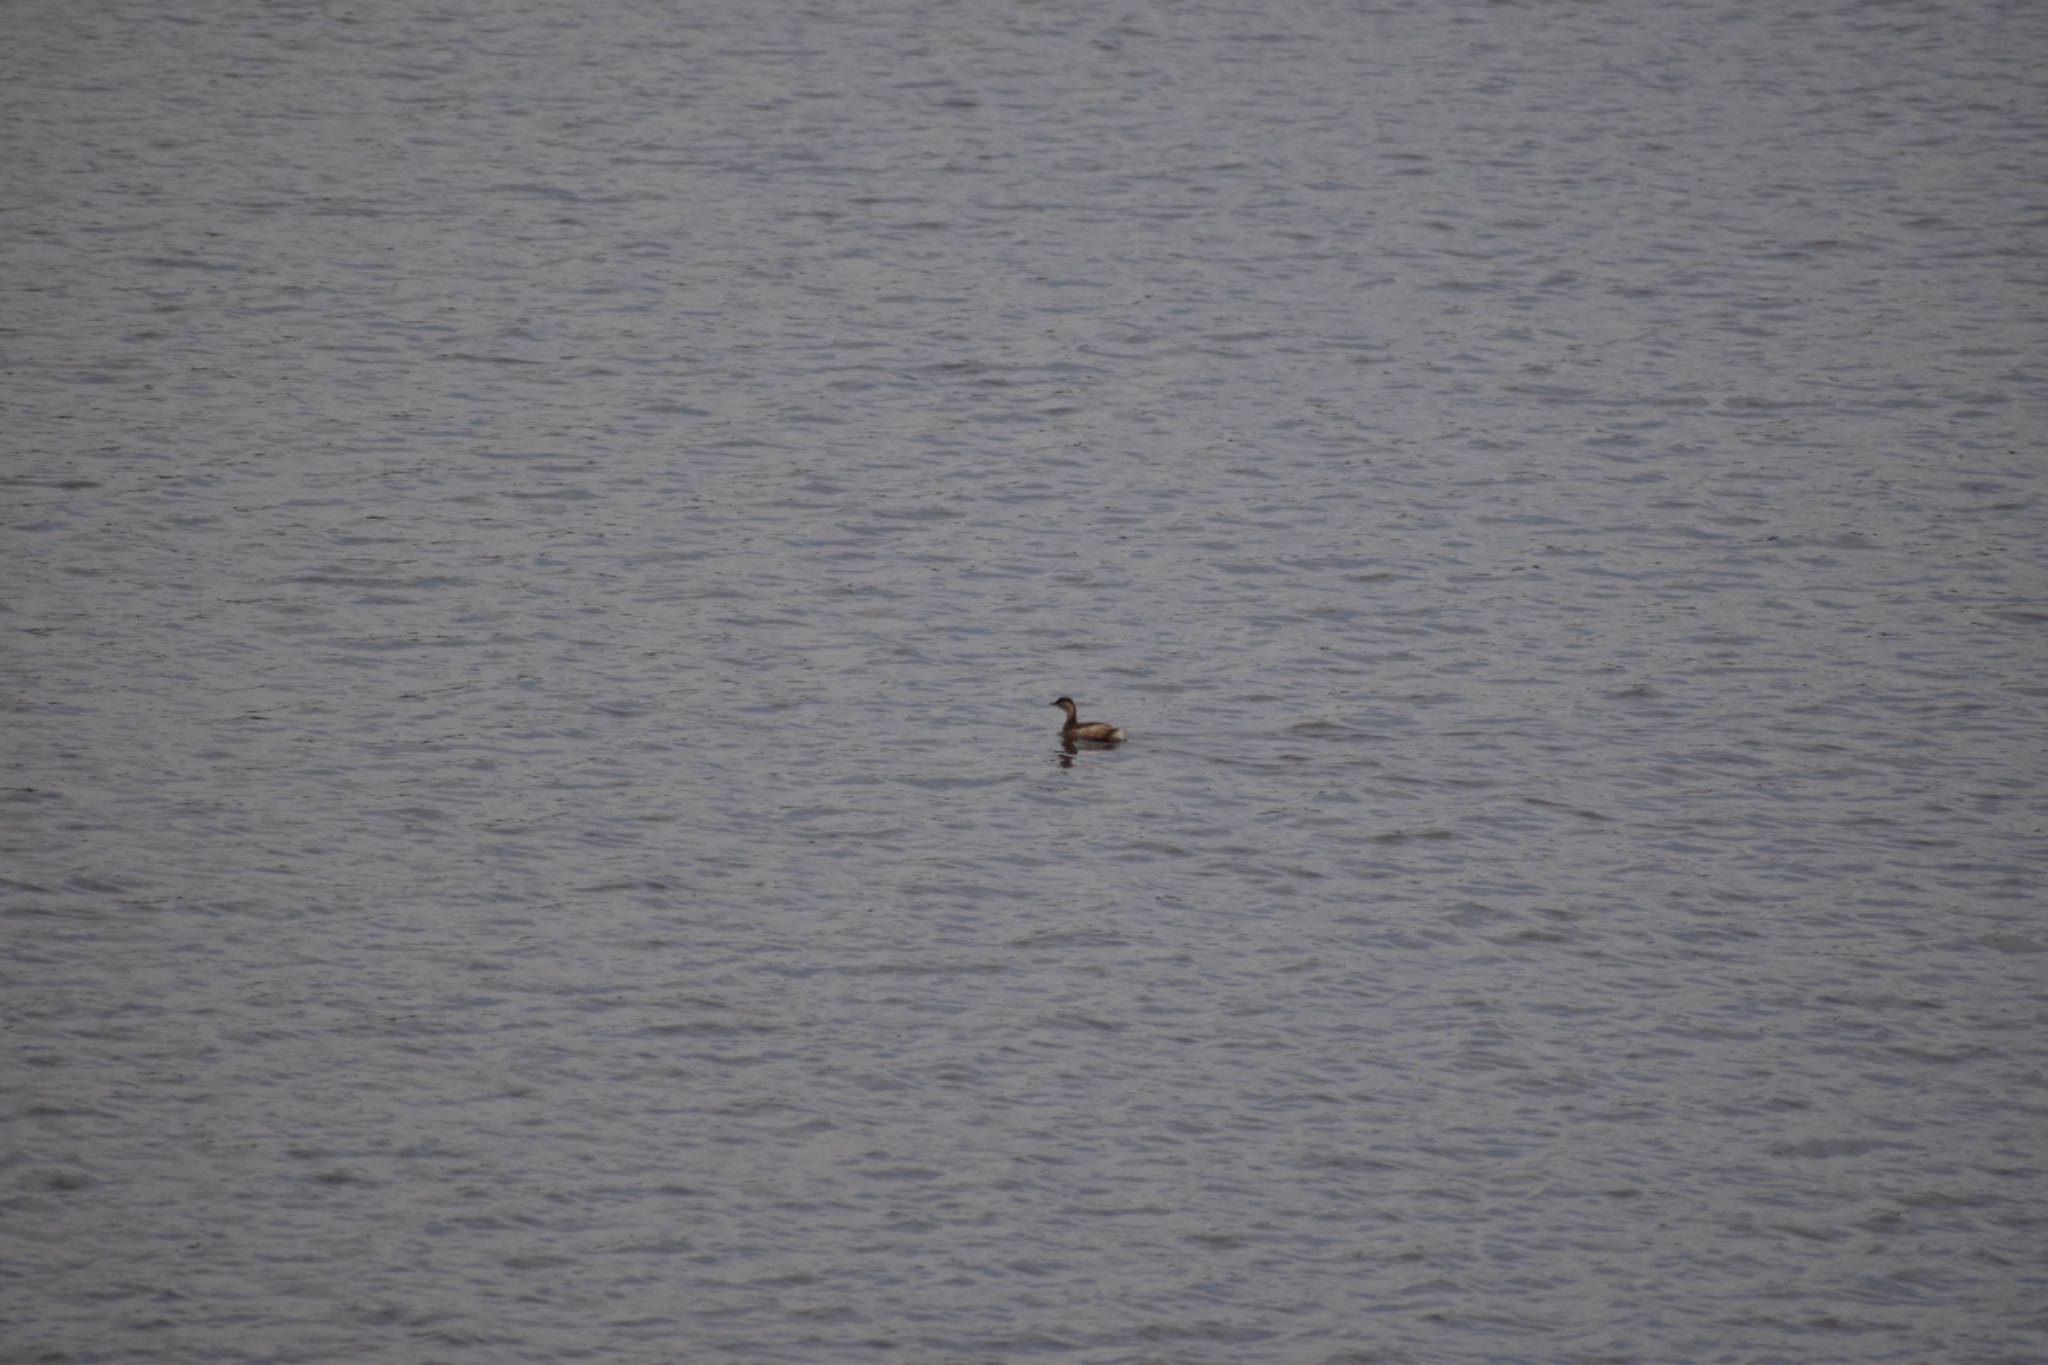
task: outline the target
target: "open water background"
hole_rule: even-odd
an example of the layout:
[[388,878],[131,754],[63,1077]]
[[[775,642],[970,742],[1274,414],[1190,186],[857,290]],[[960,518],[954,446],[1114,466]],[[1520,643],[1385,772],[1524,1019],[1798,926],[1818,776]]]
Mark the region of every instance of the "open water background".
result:
[[[817,3],[24,3],[0,46],[0,704],[0,1355],[9,1361],[911,1362],[2022,1361],[2048,1358],[2048,682],[2048,8],[2032,3]],[[1061,754],[1048,701],[1065,691],[1134,734],[1121,750]]]

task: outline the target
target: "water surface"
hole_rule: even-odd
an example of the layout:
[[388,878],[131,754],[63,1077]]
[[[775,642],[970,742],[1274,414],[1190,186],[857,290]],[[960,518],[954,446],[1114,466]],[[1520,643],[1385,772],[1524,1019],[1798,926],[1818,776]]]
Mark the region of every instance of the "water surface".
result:
[[[52,1361],[2022,1361],[2047,1353],[2043,707],[2048,558],[2042,451],[2046,20],[2024,4],[1606,5],[535,5],[24,7],[0,56],[6,818],[0,824],[7,1132],[0,1307],[14,1359]],[[1119,749],[1061,753],[1051,698],[1132,731]]]

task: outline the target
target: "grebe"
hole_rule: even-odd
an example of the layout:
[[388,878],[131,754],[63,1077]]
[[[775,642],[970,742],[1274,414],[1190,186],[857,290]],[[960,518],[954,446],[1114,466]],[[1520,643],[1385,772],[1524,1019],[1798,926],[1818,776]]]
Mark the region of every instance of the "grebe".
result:
[[1128,737],[1123,729],[1104,722],[1080,722],[1077,717],[1077,704],[1069,697],[1062,696],[1050,704],[1064,709],[1067,717],[1061,731],[1063,739],[1109,743],[1120,742]]

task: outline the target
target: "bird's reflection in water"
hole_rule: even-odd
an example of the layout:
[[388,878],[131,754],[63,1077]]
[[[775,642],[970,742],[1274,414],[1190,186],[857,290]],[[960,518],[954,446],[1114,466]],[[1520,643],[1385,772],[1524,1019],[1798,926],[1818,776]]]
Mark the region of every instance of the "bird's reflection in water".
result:
[[1076,757],[1082,752],[1114,752],[1122,747],[1121,742],[1077,740],[1063,736],[1060,745],[1060,751],[1056,759],[1058,765],[1064,769],[1073,767]]

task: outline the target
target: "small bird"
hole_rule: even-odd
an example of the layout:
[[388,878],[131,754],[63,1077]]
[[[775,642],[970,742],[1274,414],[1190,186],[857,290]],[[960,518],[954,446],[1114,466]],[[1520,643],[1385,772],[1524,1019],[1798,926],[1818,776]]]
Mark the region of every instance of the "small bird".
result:
[[1078,740],[1108,743],[1122,742],[1128,736],[1123,729],[1104,722],[1080,722],[1077,717],[1077,705],[1070,697],[1062,696],[1050,704],[1064,709],[1066,717],[1062,730],[1062,739],[1070,741]]

